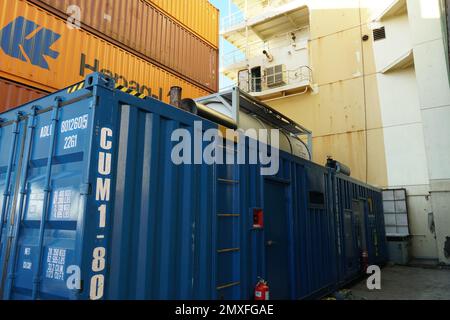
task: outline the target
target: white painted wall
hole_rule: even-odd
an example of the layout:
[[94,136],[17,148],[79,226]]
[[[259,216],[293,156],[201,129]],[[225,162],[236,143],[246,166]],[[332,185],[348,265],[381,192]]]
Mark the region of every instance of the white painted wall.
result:
[[[291,37],[285,34],[268,40],[265,44],[261,44],[260,49],[254,54],[250,55],[247,61],[248,69],[250,70],[255,67],[261,66],[261,70],[264,76],[264,70],[269,67],[284,64],[290,78],[290,82],[300,82],[301,78],[308,75],[308,69],[298,69],[301,67],[310,65],[309,50],[308,39],[309,41],[309,29],[306,28],[301,30],[292,30],[296,37],[295,43],[293,42]],[[273,61],[271,61],[262,53],[265,48],[273,57]],[[295,71],[299,72],[297,75]]]
[[426,147],[430,182],[432,208],[436,224],[437,249],[440,262],[450,264],[450,254],[445,253],[446,242],[450,242],[450,118],[450,92],[448,70],[446,65],[443,34],[439,6],[439,0],[407,0],[408,7],[409,23],[411,27],[412,41],[413,45],[419,96],[424,130],[424,139]]
[[432,207],[429,197],[430,188],[429,179],[428,162],[420,100],[420,95],[414,66],[401,70],[396,70],[383,74],[382,71],[413,49],[413,37],[407,13],[402,15],[371,24],[373,29],[384,26],[386,31],[386,39],[374,42],[374,50],[376,66],[384,136],[389,188],[403,188],[407,189],[412,252],[413,257],[427,259],[438,259],[436,236],[431,228]]
[[371,28],[378,28],[384,25],[386,32],[386,39],[380,40],[374,42],[374,49],[376,56],[376,67],[378,72],[381,71],[404,55],[412,49],[412,37],[407,14],[404,15],[387,19],[381,22],[372,23]]
[[259,57],[249,60],[250,68],[257,66],[262,66],[263,69],[269,67],[281,64],[285,64],[287,70],[294,70],[301,66],[305,65],[309,66],[309,55],[308,48],[309,32],[308,28],[303,30],[294,32],[296,37],[295,46],[292,45],[293,41],[287,35],[267,41],[266,46],[274,59],[271,63],[263,54],[261,50]]
[[427,160],[423,133],[422,118],[420,110],[419,97],[417,91],[417,86],[414,68],[411,67],[407,69],[386,74],[378,74],[379,92],[382,118],[384,133],[388,175],[388,182],[390,186],[401,186],[428,185],[429,179],[427,167]]
[[389,188],[406,188],[408,196],[409,221],[411,237],[412,254],[415,258],[430,259],[437,259],[437,246],[434,233],[430,229],[429,216],[432,212],[431,204],[428,198],[430,189],[429,182],[428,168],[419,96],[414,67],[385,74],[377,74],[379,87],[380,103],[382,116]]

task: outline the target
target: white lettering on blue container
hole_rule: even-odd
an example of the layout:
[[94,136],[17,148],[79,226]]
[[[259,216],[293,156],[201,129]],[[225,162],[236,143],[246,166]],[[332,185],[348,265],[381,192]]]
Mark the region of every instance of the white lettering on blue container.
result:
[[[112,167],[112,156],[111,151],[113,144],[110,139],[113,135],[113,131],[108,128],[102,128],[100,134],[100,150],[98,156],[98,164],[97,171],[98,175],[96,181],[95,194],[95,198],[98,204],[98,208],[97,211],[99,216],[98,223],[98,233],[96,237],[99,240],[104,240],[105,236],[104,232],[107,225],[106,215],[109,205],[111,190],[111,178],[110,178]],[[90,282],[90,300],[98,300],[104,297],[104,283],[105,279],[104,273],[106,266],[106,248],[102,246],[94,248],[92,255],[92,269],[93,275]]]
[[78,117],[62,121],[61,126],[61,133],[65,133],[74,131],[79,130],[84,130],[88,128],[88,116],[86,113],[85,115]]
[[40,138],[46,138],[51,136],[52,129],[52,125],[45,125],[47,126],[43,126],[40,131]]
[[63,281],[64,279],[64,274],[65,266],[67,251],[66,249],[56,248],[48,248],[47,259],[47,263],[46,278],[51,279]]
[[[80,130],[86,130],[88,127],[88,122],[89,118],[88,113],[84,115],[63,121],[61,123],[61,134],[68,133]],[[77,135],[71,135],[70,137],[66,137],[64,141],[64,148],[65,150],[77,147]],[[40,138],[49,138],[52,134],[52,124],[42,126],[40,133]]]

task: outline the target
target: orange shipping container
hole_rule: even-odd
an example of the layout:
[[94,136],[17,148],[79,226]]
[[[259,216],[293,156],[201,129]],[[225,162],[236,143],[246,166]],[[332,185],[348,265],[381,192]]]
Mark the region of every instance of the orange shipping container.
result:
[[65,19],[79,19],[84,29],[137,55],[189,81],[193,81],[207,90],[213,92],[218,91],[218,50],[191,32],[154,5],[144,0],[27,0]]
[[0,114],[3,112],[37,99],[46,95],[47,93],[36,89],[30,88],[20,84],[16,83],[0,78]]
[[154,96],[168,102],[167,94],[171,86],[181,86],[184,90],[184,96],[193,98],[208,95],[207,91],[184,80],[110,43],[83,30],[69,28],[65,20],[57,17],[53,14],[23,0],[0,0],[0,47],[0,76],[21,83],[47,91],[59,90],[84,79],[86,75],[94,71],[99,71],[116,79],[116,82],[145,94]]
[[146,1],[154,4],[189,28],[211,44],[217,49],[219,46],[219,10],[207,0],[146,0]]

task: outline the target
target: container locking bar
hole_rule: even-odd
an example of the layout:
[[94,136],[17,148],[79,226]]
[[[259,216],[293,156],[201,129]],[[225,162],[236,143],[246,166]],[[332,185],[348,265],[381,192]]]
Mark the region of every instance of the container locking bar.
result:
[[8,300],[10,299],[13,286],[16,275],[14,271],[17,264],[18,254],[18,240],[20,236],[20,223],[22,219],[25,206],[25,198],[27,194],[27,185],[29,165],[30,160],[32,151],[32,144],[34,135],[35,127],[36,129],[35,120],[36,116],[39,109],[37,106],[32,106],[32,114],[28,121],[28,127],[30,131],[28,141],[26,148],[26,152],[24,156],[24,162],[21,176],[20,189],[19,208],[15,217],[14,218],[15,222],[13,228],[14,228],[13,232],[14,236],[12,245],[10,262],[8,266],[9,270],[5,292],[5,299]]
[[52,131],[51,135],[52,137],[48,154],[45,180],[44,193],[43,209],[40,223],[39,236],[38,249],[39,247],[38,262],[38,266],[35,272],[33,280],[32,300],[36,300],[38,297],[38,293],[41,281],[40,275],[42,267],[43,245],[45,226],[47,218],[49,207],[49,200],[51,192],[51,176],[55,147],[57,136],[57,128],[61,98],[56,96],[55,101],[57,105],[53,107],[52,120]]
[[5,186],[5,190],[3,196],[3,201],[1,209],[0,218],[0,241],[1,241],[4,225],[4,221],[6,217],[7,210],[10,198],[10,186],[15,152],[16,152],[18,136],[19,132],[18,128],[20,120],[21,114],[22,113],[18,113],[16,121],[14,122],[13,133],[13,137],[9,154],[8,166],[6,176]]

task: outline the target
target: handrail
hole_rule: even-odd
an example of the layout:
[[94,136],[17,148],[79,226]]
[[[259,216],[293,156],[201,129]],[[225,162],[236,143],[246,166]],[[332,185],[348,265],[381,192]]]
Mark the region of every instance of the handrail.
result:
[[221,27],[221,31],[223,31],[231,29],[232,27],[237,25],[241,23],[246,20],[245,15],[243,11],[238,11],[222,18],[220,23]]
[[[241,23],[247,19],[249,15],[245,11],[247,10],[243,9],[225,16],[221,20],[221,31],[225,31],[230,29]],[[271,9],[280,5],[287,3],[287,0],[268,0],[259,3],[256,7],[253,3],[249,9],[249,14],[250,12],[252,17],[256,14],[261,14],[269,8]],[[248,6],[245,5],[244,8]]]
[[[240,89],[248,93],[264,92],[266,90],[282,87],[294,84],[298,84],[306,82],[313,83],[313,74],[312,69],[308,66],[301,66],[296,69],[279,72],[270,75],[266,75],[259,77],[253,77],[249,78],[247,87],[244,83],[239,83]],[[269,78],[280,76],[280,74],[285,81],[277,85],[269,86]]]

